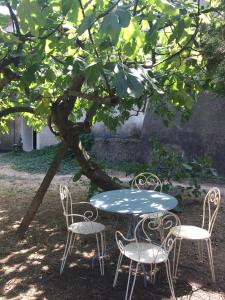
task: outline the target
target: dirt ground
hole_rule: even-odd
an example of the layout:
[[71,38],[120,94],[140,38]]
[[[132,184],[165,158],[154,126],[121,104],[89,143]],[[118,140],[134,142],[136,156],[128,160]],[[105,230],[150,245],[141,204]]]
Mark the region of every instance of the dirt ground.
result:
[[[76,299],[99,300],[124,299],[128,273],[128,261],[124,260],[117,287],[113,289],[112,285],[118,256],[118,250],[114,249],[110,251],[105,261],[105,276],[101,278],[98,265],[92,269],[91,264],[95,249],[95,241],[90,237],[80,239],[74,252],[69,258],[63,274],[59,276],[59,269],[67,234],[58,191],[60,182],[68,183],[71,188],[73,199],[77,201],[87,201],[87,182],[84,178],[77,184],[72,183],[70,176],[56,176],[24,241],[17,243],[14,239],[16,229],[44,175],[32,175],[27,173],[15,171],[6,166],[0,166],[0,299]],[[212,241],[216,275],[216,283],[212,284],[207,259],[206,252],[204,258],[204,264],[199,263],[197,257],[197,247],[190,241],[183,245],[179,270],[179,277],[175,285],[175,292],[178,299],[218,300],[225,299],[225,204],[224,200],[225,190],[221,185],[222,195],[222,202],[214,229]],[[143,285],[143,275],[139,274],[136,283],[132,300],[148,299],[157,300],[170,299],[170,293],[164,268],[160,268],[154,285],[149,284],[145,289]],[[200,225],[202,213],[202,202],[190,199],[183,203],[184,210],[179,214],[182,223]],[[109,243],[113,238],[115,229],[111,226],[117,217],[104,213],[100,213],[100,221],[106,225],[107,229],[106,236]],[[119,225],[120,229],[125,229],[126,220],[124,218]]]

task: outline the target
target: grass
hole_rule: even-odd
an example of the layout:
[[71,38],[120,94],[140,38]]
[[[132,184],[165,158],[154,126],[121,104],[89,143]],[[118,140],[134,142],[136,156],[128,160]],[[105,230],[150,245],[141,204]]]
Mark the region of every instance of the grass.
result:
[[[23,171],[31,173],[45,173],[52,161],[58,149],[58,145],[54,145],[40,150],[34,150],[30,152],[11,152],[5,153],[0,155],[0,165],[10,165],[14,169],[19,171]],[[71,174],[75,172],[79,168],[77,163],[72,154],[68,151],[61,163],[58,173],[63,175],[66,174]]]
[[[11,151],[13,152],[4,153],[0,155],[0,165],[8,165],[12,168],[16,170],[21,171],[32,173],[45,173],[52,161],[58,149],[58,145],[53,145],[40,150],[34,150],[30,152],[25,152],[23,151],[19,152]],[[109,169],[117,171],[124,171],[126,174],[137,173],[137,170],[143,170],[143,168],[147,166],[138,163],[126,162],[116,163],[98,160],[97,163],[104,169]],[[79,166],[77,162],[72,153],[68,151],[65,156],[60,166],[58,173],[62,175],[75,173],[79,170]]]
[[[58,145],[53,145],[40,150],[34,150],[30,152],[17,152],[13,151],[11,152],[0,154],[0,165],[8,165],[15,170],[27,172],[32,173],[45,173],[52,161],[58,149]],[[147,166],[138,163],[126,162],[116,163],[98,160],[97,163],[104,169],[109,169],[117,171],[122,171],[127,174],[136,173],[140,170],[143,170]],[[69,174],[74,174],[79,170],[79,166],[77,162],[72,153],[68,151],[65,156],[60,166],[58,173],[62,175]]]
[[[54,157],[59,146],[55,144],[54,146],[50,146],[40,150],[34,150],[30,152],[11,152],[0,154],[0,165],[9,165],[12,169],[25,172],[32,173],[44,173],[46,172]],[[104,169],[108,169],[116,171],[121,171],[126,173],[126,175],[140,173],[149,170],[150,166],[149,165],[132,162],[128,162],[124,161],[119,163],[104,161],[97,160],[98,165]],[[69,150],[65,156],[60,166],[58,173],[62,175],[69,174],[75,174],[80,169],[78,164],[73,154]],[[207,178],[203,177],[199,178],[203,182],[207,182],[209,179],[211,182],[224,183],[224,177],[216,176],[215,178],[213,177]]]

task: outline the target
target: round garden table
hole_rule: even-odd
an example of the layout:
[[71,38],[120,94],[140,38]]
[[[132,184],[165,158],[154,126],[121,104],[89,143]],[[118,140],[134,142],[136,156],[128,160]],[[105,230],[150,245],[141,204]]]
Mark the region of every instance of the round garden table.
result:
[[116,190],[104,192],[97,194],[90,199],[90,203],[95,207],[101,210],[119,214],[124,214],[139,215],[148,213],[152,213],[166,211],[170,210],[176,207],[178,203],[176,198],[170,195],[160,192],[150,190],[128,189],[119,189],[121,190]]
[[177,206],[178,202],[176,198],[170,195],[160,192],[150,190],[128,189],[121,189],[119,190],[115,190],[104,192],[97,194],[90,199],[90,203],[95,207],[101,210],[119,214],[123,214],[130,215],[131,219],[130,226],[128,232],[128,236],[132,237],[135,227],[137,218],[141,215],[144,214],[160,212],[171,210]]

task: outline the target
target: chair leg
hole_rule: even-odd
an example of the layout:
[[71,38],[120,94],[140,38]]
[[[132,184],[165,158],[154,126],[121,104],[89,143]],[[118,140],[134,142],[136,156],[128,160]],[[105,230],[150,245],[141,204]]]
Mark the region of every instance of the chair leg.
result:
[[[173,273],[173,277],[175,280],[177,273],[178,266],[179,262],[180,252],[181,247],[182,239],[178,239],[180,240],[177,239],[175,244],[174,251],[173,267],[172,269]],[[178,246],[178,251],[176,254],[176,246],[178,240],[179,245]]]
[[206,242],[208,251],[209,263],[211,272],[212,280],[214,283],[215,281],[215,273],[213,259],[212,251],[211,240],[210,239],[206,240]]
[[203,241],[201,240],[197,240],[198,250],[199,262],[201,262],[202,264],[203,260]]
[[106,256],[106,250],[107,252],[106,245],[106,238],[105,231],[103,231],[103,235],[104,247],[104,256]]
[[169,286],[171,292],[172,298],[173,299],[175,300],[176,299],[174,289],[172,277],[171,273],[170,264],[169,260],[168,259],[165,263],[166,267],[166,271],[168,280]]
[[100,233],[101,241],[101,253],[102,251],[101,255],[102,267],[102,272],[103,274],[101,275],[104,275],[104,263],[105,249],[105,241],[104,232],[102,232]]
[[104,275],[104,272],[102,268],[102,258],[100,253],[100,249],[99,242],[98,234],[96,234],[97,249],[98,253],[99,263],[100,267],[100,271],[101,275]]
[[137,273],[139,265],[139,263],[137,263],[134,276],[133,282],[130,294],[129,300],[131,300],[134,288],[134,287],[136,280]]
[[67,241],[65,247],[64,253],[62,259],[62,261],[60,269],[60,275],[61,275],[64,269],[68,254],[70,249],[73,236],[73,232],[72,234],[69,230],[67,237]]
[[69,250],[69,254],[71,254],[74,247],[75,242],[77,237],[77,234],[74,234],[74,236],[72,240],[71,246]]
[[117,266],[115,275],[113,285],[113,287],[115,287],[117,282],[119,271],[123,257],[123,255],[121,252],[119,255]]

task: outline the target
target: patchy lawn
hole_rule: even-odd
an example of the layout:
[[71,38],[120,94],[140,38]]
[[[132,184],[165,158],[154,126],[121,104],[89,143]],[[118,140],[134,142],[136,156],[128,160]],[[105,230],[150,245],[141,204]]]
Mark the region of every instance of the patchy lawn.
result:
[[[71,188],[73,198],[77,201],[87,201],[87,182],[84,178],[76,184],[72,183],[70,176],[66,175],[56,176],[32,225],[24,241],[16,243],[14,239],[16,229],[44,175],[42,174],[33,174],[20,171],[15,171],[7,165],[2,164],[0,172],[0,293],[0,299],[77,299],[97,300],[124,299],[128,273],[128,261],[124,260],[123,271],[119,276],[118,285],[114,290],[112,286],[119,251],[115,249],[111,251],[105,261],[105,276],[101,278],[98,265],[92,271],[91,262],[95,249],[95,240],[89,237],[80,239],[76,249],[69,259],[62,276],[58,275],[66,237],[66,230],[58,190],[60,182],[68,183]],[[225,225],[224,218],[225,214],[224,191],[222,188],[222,203],[215,226],[212,241],[216,275],[217,280],[215,284],[210,283],[210,273],[206,253],[204,259],[205,263],[203,265],[198,262],[197,255],[197,246],[191,242],[185,243],[181,253],[181,262],[178,274],[179,278],[175,286],[175,291],[178,299],[191,299],[214,300],[225,299],[225,266],[224,262],[225,248]],[[170,293],[163,267],[157,274],[156,285],[149,284],[147,288],[143,288],[143,275],[139,274],[136,283],[132,300],[152,299],[156,300],[170,299]],[[178,215],[183,223],[200,225],[202,210],[202,203],[191,199],[184,203],[184,211]],[[114,231],[112,224],[116,217],[105,213],[100,213],[101,222],[107,225],[107,241],[112,240]],[[126,219],[122,219],[118,225],[121,230],[126,231]]]

